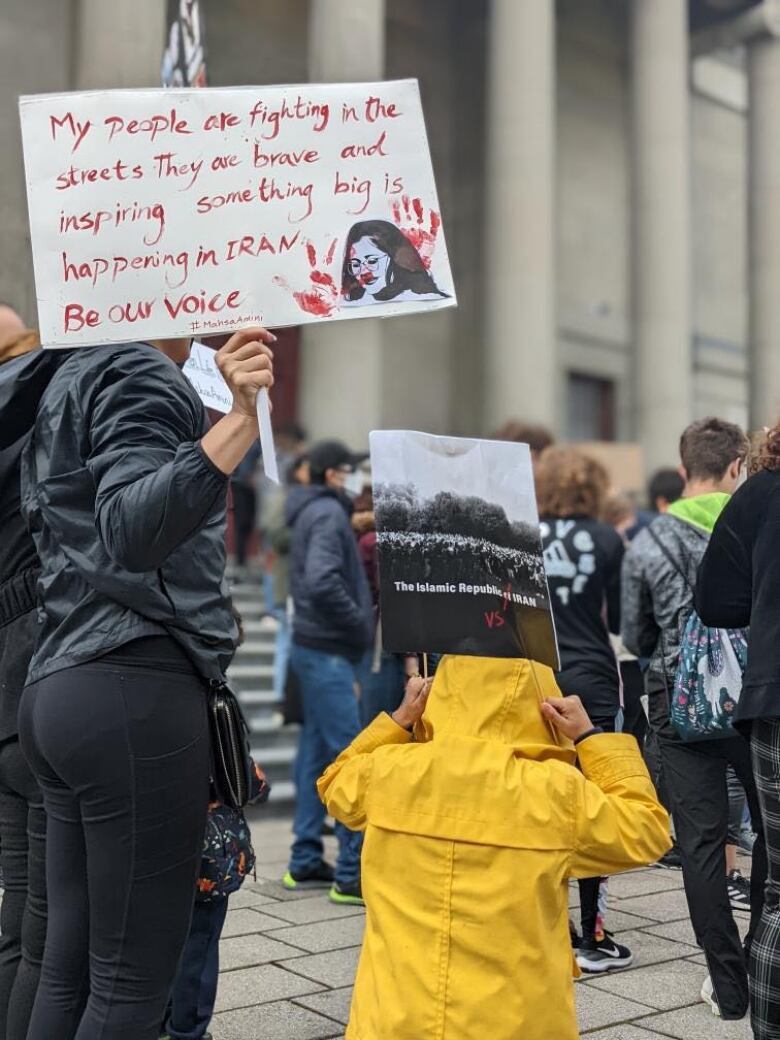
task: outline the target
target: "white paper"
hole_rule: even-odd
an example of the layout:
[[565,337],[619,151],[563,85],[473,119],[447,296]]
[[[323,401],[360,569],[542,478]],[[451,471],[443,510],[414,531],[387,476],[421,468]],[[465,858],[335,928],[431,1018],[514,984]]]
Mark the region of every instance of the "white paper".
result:
[[278,484],[280,480],[271,420],[270,403],[269,395],[267,390],[261,389],[257,396],[256,402],[262,453],[262,460],[265,474],[269,479]]
[[452,306],[456,303],[417,83],[408,80],[384,83],[209,89],[96,91],[21,98],[20,107],[40,329],[44,345],[66,347],[133,340],[224,333],[261,324],[271,327],[332,320],[409,314]]
[[198,342],[193,342],[190,357],[183,367],[183,372],[192,384],[204,405],[226,414],[232,408],[233,398],[231,392],[216,364],[214,351]]

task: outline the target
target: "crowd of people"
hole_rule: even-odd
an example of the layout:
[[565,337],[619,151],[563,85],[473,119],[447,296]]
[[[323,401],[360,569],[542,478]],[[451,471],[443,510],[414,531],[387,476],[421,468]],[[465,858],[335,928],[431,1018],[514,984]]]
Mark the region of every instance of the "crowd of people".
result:
[[[308,446],[298,426],[281,431],[282,488],[258,485],[256,395],[273,384],[272,334],[260,328],[234,334],[217,350],[217,363],[233,395],[233,409],[214,426],[180,368],[190,349],[185,339],[50,352],[9,307],[0,305],[0,858],[5,888],[0,919],[0,1040],[206,1040],[216,998],[220,938],[229,899],[252,867],[252,838],[244,815],[217,787],[206,695],[221,687],[242,628],[225,583],[229,484],[239,573],[257,541],[266,564],[265,605],[277,623],[276,690],[286,692],[288,717],[302,723],[295,767],[296,804],[286,888],[322,887],[335,904],[367,905],[369,922],[357,978],[348,1037],[403,1040],[450,1031],[459,1036],[576,1038],[572,975],[623,970],[643,956],[617,941],[609,927],[609,875],[648,863],[681,870],[693,928],[706,961],[701,998],[724,1021],[750,1015],[756,1040],[780,1037],[780,712],[774,712],[777,678],[775,530],[780,469],[780,425],[750,440],[735,424],[715,418],[700,419],[681,432],[679,465],[653,475],[645,504],[615,493],[605,467],[574,447],[557,445],[545,430],[511,422],[498,435],[531,445],[544,560],[562,664],[558,673],[531,661],[388,653],[383,647],[374,513],[367,459],[334,439]],[[335,819],[336,863],[325,861],[326,813]],[[252,801],[264,802],[269,789],[259,764],[253,766]],[[579,921],[567,916],[569,878],[579,883]],[[738,849],[752,857],[749,879],[739,871]],[[734,914],[750,915],[744,944]]]
[[[545,563],[562,664],[555,678],[561,694],[578,697],[598,733],[628,734],[637,742],[649,770],[655,795],[670,814],[669,848],[657,857],[658,866],[681,869],[694,932],[708,963],[700,994],[714,1014],[726,1020],[745,1017],[750,1001],[755,1037],[773,1037],[780,1006],[765,980],[772,977],[775,936],[766,919],[767,841],[755,765],[756,739],[750,740],[741,691],[745,661],[740,666],[739,691],[719,690],[720,704],[730,715],[727,729],[710,732],[711,710],[696,740],[675,728],[673,706],[681,668],[691,655],[691,621],[725,630],[732,641],[741,640],[752,619],[753,574],[747,548],[727,543],[722,531],[734,504],[762,482],[769,498],[780,463],[771,452],[780,433],[750,439],[735,424],[709,417],[682,431],[678,464],[651,476],[643,509],[629,495],[613,493],[606,468],[574,447],[556,445],[545,429],[510,422],[496,436],[527,443],[532,447]],[[342,887],[356,902],[362,898],[359,845],[370,818],[354,805],[343,809],[338,798],[324,798],[339,822],[340,855],[335,871],[323,860],[321,835],[324,811],[312,794],[315,779],[349,740],[357,740],[338,762],[348,762],[365,737],[356,735],[383,712],[395,717],[405,686],[420,668],[416,658],[389,654],[382,649],[376,570],[376,539],[367,480],[344,487],[361,463],[345,446],[330,442],[314,447],[313,487],[291,493],[287,511],[293,557],[293,674],[310,693],[304,703],[301,747],[296,766],[298,804],[288,886],[325,883],[337,901]],[[580,878],[580,920],[569,924],[570,940],[579,969],[587,973],[611,972],[629,966],[643,954],[618,942],[608,928],[608,877],[603,873]],[[758,538],[749,508],[742,507],[740,528],[743,540]],[[762,751],[765,778],[777,756],[769,734]],[[742,943],[734,914],[749,914],[747,937]],[[738,851],[752,856],[749,879],[739,870]],[[371,1020],[370,1035],[395,1035]],[[736,587],[731,554],[739,564],[742,585]],[[380,746],[396,731],[376,732]],[[774,680],[764,667],[759,673],[765,685]],[[354,837],[357,856],[346,860]],[[359,783],[351,794],[362,800]],[[435,696],[446,696],[441,682]]]

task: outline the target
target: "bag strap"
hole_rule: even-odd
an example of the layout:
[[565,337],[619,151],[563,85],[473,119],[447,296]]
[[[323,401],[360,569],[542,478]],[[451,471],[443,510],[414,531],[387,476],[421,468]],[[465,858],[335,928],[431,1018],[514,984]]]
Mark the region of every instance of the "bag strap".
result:
[[695,594],[695,588],[688,575],[683,569],[679,561],[675,559],[669,548],[660,538],[653,529],[651,524],[647,529],[648,534],[674,569],[681,577],[691,592]]
[[[650,525],[646,528],[648,534],[674,569],[682,578],[687,587],[694,593],[694,589],[689,578],[678,561],[674,558],[668,546],[663,542]],[[659,631],[661,650],[661,676],[670,714],[671,714],[672,697],[666,673],[666,659],[664,629],[659,627]]]

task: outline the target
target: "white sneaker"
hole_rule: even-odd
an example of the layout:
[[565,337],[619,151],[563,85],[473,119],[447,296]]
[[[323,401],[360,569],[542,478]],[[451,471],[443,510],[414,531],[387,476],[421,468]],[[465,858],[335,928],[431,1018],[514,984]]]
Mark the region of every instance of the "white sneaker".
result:
[[720,1010],[714,995],[714,991],[711,978],[708,974],[703,984],[700,995],[703,1002],[708,1005],[713,1015],[717,1017],[721,1017]]

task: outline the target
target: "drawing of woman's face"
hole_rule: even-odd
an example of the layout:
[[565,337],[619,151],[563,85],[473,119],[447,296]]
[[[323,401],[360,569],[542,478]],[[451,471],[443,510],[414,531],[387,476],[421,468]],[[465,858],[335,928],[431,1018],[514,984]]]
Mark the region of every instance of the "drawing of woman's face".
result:
[[391,258],[384,252],[368,237],[364,237],[357,240],[351,247],[348,263],[348,267],[351,273],[367,294],[374,296],[387,286],[387,270]]

